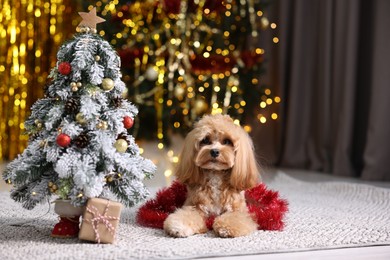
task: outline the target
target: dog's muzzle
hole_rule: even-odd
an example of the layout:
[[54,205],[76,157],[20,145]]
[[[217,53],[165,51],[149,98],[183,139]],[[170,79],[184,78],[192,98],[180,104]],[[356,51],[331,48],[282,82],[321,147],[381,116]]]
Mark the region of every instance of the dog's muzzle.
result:
[[210,150],[210,154],[213,158],[217,158],[218,157],[220,153],[218,149],[212,149]]

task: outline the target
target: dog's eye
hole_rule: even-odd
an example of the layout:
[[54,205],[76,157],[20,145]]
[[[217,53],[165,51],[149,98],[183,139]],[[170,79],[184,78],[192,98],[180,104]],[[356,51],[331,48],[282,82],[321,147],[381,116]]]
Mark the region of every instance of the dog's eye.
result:
[[202,139],[200,143],[202,145],[207,145],[211,144],[211,140],[207,137],[206,137]]
[[226,139],[223,140],[222,144],[225,145],[233,145],[232,141],[231,140],[226,138]]

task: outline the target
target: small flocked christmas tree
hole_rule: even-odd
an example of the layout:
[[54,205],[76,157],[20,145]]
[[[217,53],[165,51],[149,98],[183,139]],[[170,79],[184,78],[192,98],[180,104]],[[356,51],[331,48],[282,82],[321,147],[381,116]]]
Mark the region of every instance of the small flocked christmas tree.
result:
[[73,39],[63,44],[57,55],[58,60],[50,75],[51,81],[47,86],[44,97],[33,105],[31,115],[24,124],[30,137],[28,146],[22,154],[8,165],[3,175],[6,182],[15,185],[10,196],[15,200],[23,203],[23,207],[31,209],[52,195],[57,195],[63,199],[69,199],[74,206],[83,206],[88,199],[113,194],[126,206],[131,206],[147,197],[148,193],[143,183],[143,179],[151,177],[155,169],[154,163],[140,156],[138,145],[128,132],[137,113],[137,108],[121,97],[126,85],[121,80],[120,59],[109,43],[96,34],[96,24],[105,20],[96,16],[96,10],[92,9],[89,13],[80,13],[83,19],[78,28],[79,32]]

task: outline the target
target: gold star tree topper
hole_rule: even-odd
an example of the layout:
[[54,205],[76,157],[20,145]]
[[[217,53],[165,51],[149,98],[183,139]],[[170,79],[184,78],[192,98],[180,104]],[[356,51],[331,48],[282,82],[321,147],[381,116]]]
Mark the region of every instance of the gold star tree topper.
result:
[[88,27],[91,29],[96,29],[96,24],[100,23],[105,21],[106,20],[96,15],[96,9],[95,7],[87,13],[85,12],[79,12],[79,14],[82,18],[82,20],[78,26],[81,27]]

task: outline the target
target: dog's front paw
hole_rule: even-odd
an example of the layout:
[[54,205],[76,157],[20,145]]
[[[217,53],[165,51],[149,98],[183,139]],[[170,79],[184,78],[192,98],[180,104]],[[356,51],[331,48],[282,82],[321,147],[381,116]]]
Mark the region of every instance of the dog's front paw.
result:
[[171,222],[167,219],[164,223],[164,229],[168,235],[169,235],[173,237],[182,238],[190,236],[194,234],[193,230],[189,227],[183,224],[184,223]]
[[222,215],[216,218],[213,225],[213,229],[218,236],[223,238],[234,237],[238,237],[248,235],[253,232],[257,230],[257,225],[249,215],[248,213],[240,212],[230,212]]
[[207,228],[203,218],[196,210],[191,207],[184,207],[183,209],[179,209],[174,213],[170,214],[164,222],[163,227],[167,234],[174,237],[187,237],[195,234],[207,232]]

